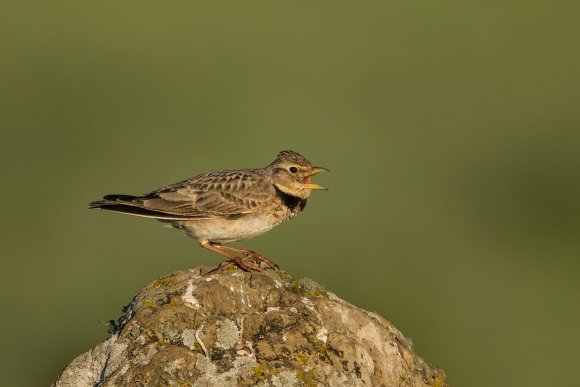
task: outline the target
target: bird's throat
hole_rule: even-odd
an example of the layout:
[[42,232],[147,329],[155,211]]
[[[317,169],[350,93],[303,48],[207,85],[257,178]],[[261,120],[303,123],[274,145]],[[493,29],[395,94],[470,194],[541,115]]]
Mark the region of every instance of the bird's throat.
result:
[[274,185],[277,195],[282,201],[283,205],[287,207],[292,213],[296,213],[303,210],[306,205],[307,199],[303,199],[299,197],[286,193],[281,190],[275,185]]

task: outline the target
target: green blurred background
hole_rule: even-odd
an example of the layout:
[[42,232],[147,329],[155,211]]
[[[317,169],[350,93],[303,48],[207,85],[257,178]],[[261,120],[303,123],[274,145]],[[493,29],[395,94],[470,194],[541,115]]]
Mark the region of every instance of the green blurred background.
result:
[[344,1],[240,2],[209,1],[148,3],[144,2],[3,2],[0,6],[0,125],[2,144],[1,340],[0,371],[3,386],[47,386],[72,358],[109,336],[100,321],[118,317],[122,308],[142,286],[167,273],[201,264],[213,265],[219,257],[198,247],[194,241],[153,221],[87,210],[88,202],[108,193],[141,193],[209,170],[266,166],[281,149],[293,149],[333,172],[316,178],[331,191],[314,193],[304,214],[259,238],[238,244],[275,259],[290,274],[313,278],[348,301],[386,317],[414,341],[417,353],[446,370],[454,386],[567,386],[577,383],[577,366],[580,355],[580,219],[579,6],[577,2],[392,0],[365,2]]

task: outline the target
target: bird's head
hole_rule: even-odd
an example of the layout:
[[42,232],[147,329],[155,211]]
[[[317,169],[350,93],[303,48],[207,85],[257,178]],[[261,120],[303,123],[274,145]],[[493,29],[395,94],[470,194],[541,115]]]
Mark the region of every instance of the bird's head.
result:
[[320,172],[329,172],[326,168],[313,166],[306,158],[296,152],[287,150],[279,153],[277,157],[268,167],[272,172],[275,187],[284,193],[303,199],[308,198],[313,190],[326,190],[326,188],[316,184],[311,181],[312,176]]

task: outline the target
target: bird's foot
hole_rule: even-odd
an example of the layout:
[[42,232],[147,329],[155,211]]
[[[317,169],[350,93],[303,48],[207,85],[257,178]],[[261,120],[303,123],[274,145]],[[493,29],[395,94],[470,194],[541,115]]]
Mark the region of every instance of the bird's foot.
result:
[[279,266],[277,264],[265,257],[260,255],[254,251],[248,250],[248,251],[245,255],[244,253],[243,259],[249,259],[261,267],[263,262],[268,268],[273,269],[279,269]]
[[247,260],[246,261],[245,257],[234,257],[236,258],[232,258],[227,262],[231,265],[233,265],[237,266],[243,270],[248,272],[253,271],[262,271],[262,269],[261,265]]

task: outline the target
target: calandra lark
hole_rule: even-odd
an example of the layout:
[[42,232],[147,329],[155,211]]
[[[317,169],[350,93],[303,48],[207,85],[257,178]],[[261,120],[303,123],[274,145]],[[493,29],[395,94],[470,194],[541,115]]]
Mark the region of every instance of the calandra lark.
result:
[[244,270],[261,270],[263,263],[268,267],[278,267],[275,263],[253,251],[224,246],[225,243],[243,240],[260,235],[287,220],[291,219],[304,209],[308,198],[313,190],[326,189],[310,181],[312,176],[328,169],[313,166],[306,158],[294,151],[281,151],[274,161],[265,168],[216,171],[199,175],[190,179],[166,186],[141,196],[136,196],[117,194],[104,196],[103,200],[90,203],[90,207],[144,217],[153,218],[170,224],[198,241],[202,247],[211,250],[224,256]]

